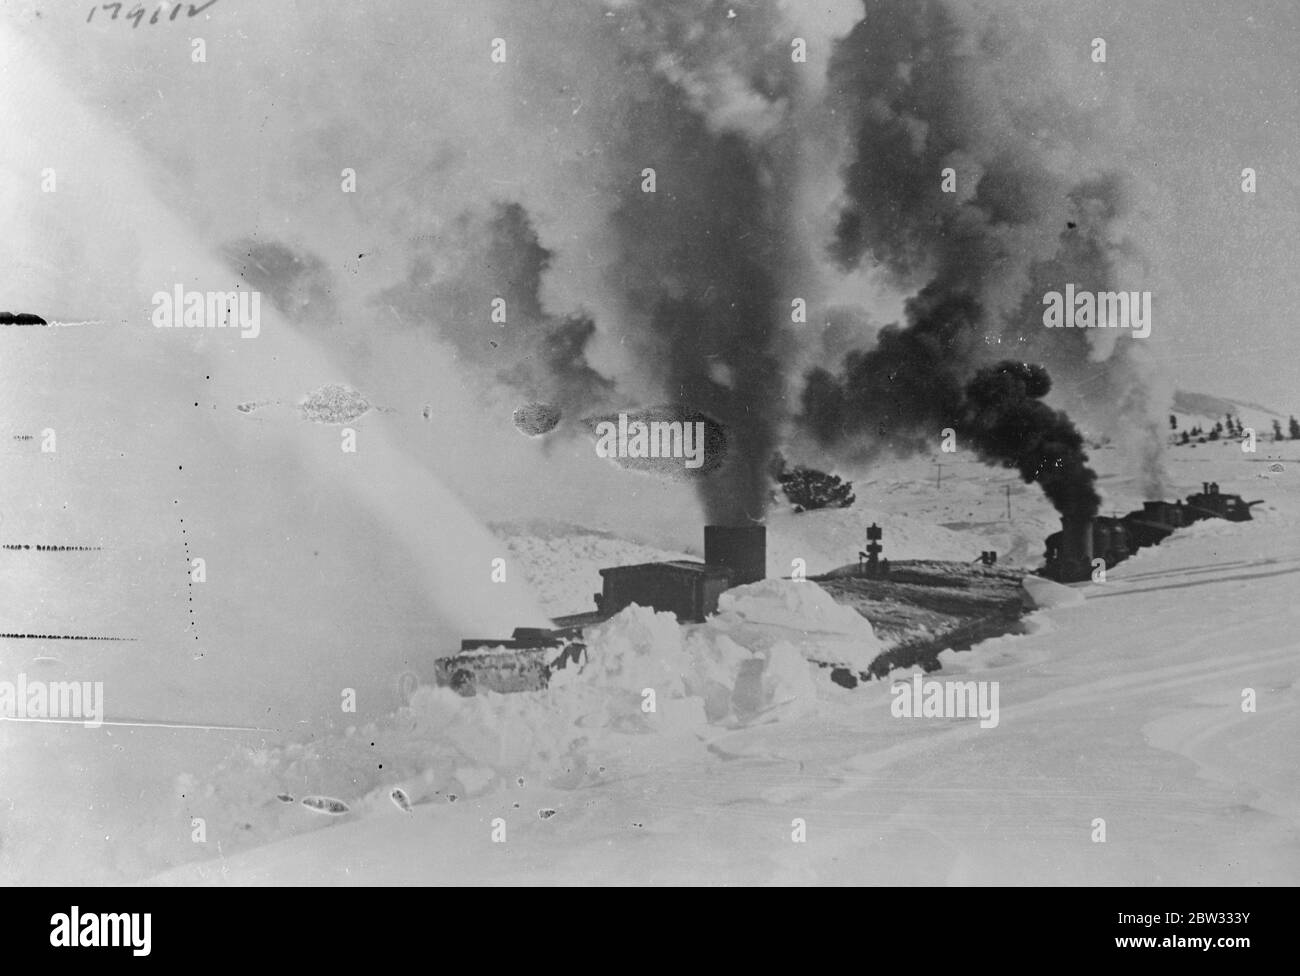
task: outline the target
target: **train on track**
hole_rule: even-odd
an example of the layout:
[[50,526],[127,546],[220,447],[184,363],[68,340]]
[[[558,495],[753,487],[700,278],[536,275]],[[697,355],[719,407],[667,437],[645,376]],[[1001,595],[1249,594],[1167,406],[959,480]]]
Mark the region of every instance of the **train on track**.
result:
[[1252,520],[1251,508],[1264,500],[1246,501],[1239,495],[1221,493],[1217,483],[1202,483],[1202,492],[1190,495],[1183,502],[1146,501],[1141,508],[1120,517],[1062,517],[1062,530],[1046,537],[1043,575],[1059,582],[1076,582],[1090,580],[1099,558],[1108,569],[1145,547],[1157,545],[1178,529],[1205,519],[1218,518],[1234,521]]

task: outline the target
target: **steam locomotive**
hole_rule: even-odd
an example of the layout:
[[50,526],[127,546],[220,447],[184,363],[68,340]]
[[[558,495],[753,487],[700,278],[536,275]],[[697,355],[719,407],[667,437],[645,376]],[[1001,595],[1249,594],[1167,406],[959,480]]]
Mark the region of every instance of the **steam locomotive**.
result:
[[1217,483],[1205,482],[1201,493],[1189,495],[1184,502],[1146,501],[1140,510],[1133,511],[1122,517],[1062,517],[1062,530],[1046,537],[1043,575],[1059,582],[1075,582],[1091,579],[1093,563],[1099,557],[1109,569],[1142,548],[1159,544],[1177,529],[1207,518],[1220,518],[1232,521],[1252,520],[1251,508],[1264,500],[1244,501],[1240,495],[1222,494]]

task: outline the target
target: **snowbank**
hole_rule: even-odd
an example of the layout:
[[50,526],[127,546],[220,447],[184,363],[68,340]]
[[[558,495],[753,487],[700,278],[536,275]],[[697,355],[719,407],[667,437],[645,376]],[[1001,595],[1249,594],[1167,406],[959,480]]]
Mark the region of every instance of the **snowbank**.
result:
[[727,591],[719,598],[719,613],[706,625],[731,636],[746,646],[757,649],[771,646],[775,642],[789,642],[806,660],[839,665],[863,672],[884,649],[868,621],[850,607],[838,603],[816,583],[809,581],[769,579]]
[[754,627],[745,628],[739,615],[713,617],[705,624],[682,627],[672,615],[633,605],[601,625],[587,631],[588,652],[582,666],[571,675],[559,674],[560,685],[576,683],[636,694],[639,709],[647,691],[653,689],[657,704],[686,697],[700,700],[699,720],[711,722],[743,722],[766,710],[811,703],[816,693],[806,656],[781,633],[762,633]]
[[241,847],[309,830],[335,819],[451,802],[533,782],[571,788],[587,782],[605,754],[625,754],[646,736],[693,739],[710,724],[730,728],[802,716],[816,705],[815,659],[865,668],[879,648],[869,624],[813,583],[769,580],[725,593],[719,613],[703,624],[681,626],[673,615],[633,605],[585,632],[586,653],[580,662],[555,673],[546,691],[461,697],[444,688],[421,687],[407,706],[384,718],[347,731],[272,748],[240,748],[209,775],[181,777],[175,794],[189,798],[172,816],[202,816],[226,847]]
[[1033,608],[1040,609],[1077,605],[1085,601],[1081,591],[1045,578],[1030,575],[1021,580],[1026,599]]
[[848,636],[871,635],[871,624],[853,609],[837,602],[817,584],[806,580],[769,579],[727,590],[719,599],[719,612],[725,618],[738,617],[748,622],[769,624],[780,627]]

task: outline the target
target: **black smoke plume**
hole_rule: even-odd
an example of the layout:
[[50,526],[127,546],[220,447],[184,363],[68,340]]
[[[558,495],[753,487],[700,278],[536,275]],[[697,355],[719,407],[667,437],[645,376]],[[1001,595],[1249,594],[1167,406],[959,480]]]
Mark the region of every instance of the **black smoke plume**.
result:
[[1043,366],[1007,361],[979,370],[965,388],[965,401],[956,430],[967,437],[984,461],[1016,469],[1024,481],[1038,483],[1062,516],[1089,517],[1096,515],[1101,501],[1095,489],[1096,474],[1088,465],[1083,438],[1067,416],[1040,401],[1051,389],[1051,381]]
[[[898,288],[921,287],[905,305],[903,322],[880,330],[873,349],[848,354],[840,374],[813,369],[802,394],[802,421],[821,442],[862,458],[883,450],[906,453],[936,444],[943,426],[961,431],[987,461],[1017,468],[1025,479],[1038,482],[1062,513],[1092,514],[1096,509],[1095,477],[1087,467],[1082,437],[1065,415],[1039,402],[1049,389],[1046,369],[1004,362],[1007,355],[1047,362],[1070,403],[1110,430],[1145,431],[1153,415],[1149,364],[1139,343],[1112,330],[1045,330],[1041,296],[1070,282],[1090,291],[1142,286],[1117,282],[1120,266],[1141,264],[1122,230],[1128,207],[1120,177],[1096,173],[1080,161],[1102,127],[1045,87],[1026,93],[1024,77],[1047,77],[1052,71],[1011,22],[937,0],[864,0],[865,16],[838,45],[829,70],[839,114],[848,120],[852,155],[844,169],[843,198],[829,253],[843,270],[881,269]],[[1158,441],[1139,433],[1145,445],[1139,454],[1149,484],[1159,481]],[[1080,146],[1080,152],[1061,153],[1059,146]]]
[[975,328],[983,316],[979,303],[967,293],[944,295],[933,285],[906,303],[907,325],[888,325],[879,331],[875,348],[847,354],[841,376],[820,368],[809,373],[802,399],[802,421],[821,443],[869,455],[885,449],[904,455],[935,443],[943,427],[952,425],[962,410],[962,386],[974,343]]
[[[791,135],[782,128],[796,82],[775,7],[748,7],[742,20],[727,21],[724,4],[704,5],[716,15],[712,28],[701,31],[701,4],[676,0],[629,9],[619,41],[628,53],[628,88],[637,94],[622,106],[621,127],[609,149],[628,174],[612,223],[619,254],[607,277],[637,331],[638,359],[682,412],[707,414],[728,432],[729,454],[719,469],[698,481],[708,521],[740,525],[761,518],[769,500],[768,465],[785,412],[781,397],[785,373],[780,352],[779,278],[790,234],[785,200],[792,191]],[[644,192],[639,175],[646,166],[655,169],[656,192]]]
[[1088,466],[1083,437],[1066,415],[1042,402],[1052,386],[1046,369],[1039,365],[1005,361],[979,369],[964,383],[961,368],[968,363],[972,329],[982,316],[978,304],[964,294],[936,301],[925,291],[908,303],[908,327],[890,326],[882,330],[874,350],[848,355],[841,376],[820,369],[810,374],[803,396],[803,421],[823,445],[837,446],[862,442],[864,432],[877,448],[904,454],[936,444],[944,427],[953,429],[962,443],[974,448],[983,462],[1016,469],[1024,481],[1037,483],[1062,515],[1095,516],[1099,506],[1095,472]]

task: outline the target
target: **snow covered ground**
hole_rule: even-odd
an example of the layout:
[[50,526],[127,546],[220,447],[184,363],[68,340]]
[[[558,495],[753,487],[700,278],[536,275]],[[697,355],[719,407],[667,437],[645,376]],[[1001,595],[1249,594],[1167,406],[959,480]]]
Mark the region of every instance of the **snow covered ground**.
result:
[[[383,776],[353,813],[305,833],[321,816],[286,803],[281,839],[234,854],[185,864],[152,879],[161,884],[328,883],[837,883],[1294,884],[1300,877],[1300,773],[1294,754],[1300,727],[1300,612],[1293,597],[1300,575],[1300,461],[1293,446],[1283,457],[1197,452],[1197,476],[1217,478],[1225,489],[1257,485],[1270,503],[1251,524],[1202,523],[1118,566],[1103,584],[1081,585],[1084,601],[1035,613],[1028,635],[995,638],[966,653],[946,652],[935,679],[998,682],[1000,715],[995,728],[965,718],[895,718],[890,687],[906,673],[847,692],[815,672],[812,706],[710,721],[675,689],[676,707],[641,713],[634,688],[643,681],[664,691],[672,683],[644,671],[621,682],[620,709],[612,709],[609,680],[540,694],[460,700],[432,690],[392,726],[440,722],[463,756]],[[639,645],[617,621],[591,652],[653,669],[680,654],[678,627],[643,617]],[[390,786],[402,786],[416,801],[408,813],[386,798]],[[1171,464],[1180,471],[1192,458],[1174,451]],[[547,696],[568,696],[561,710]]]

